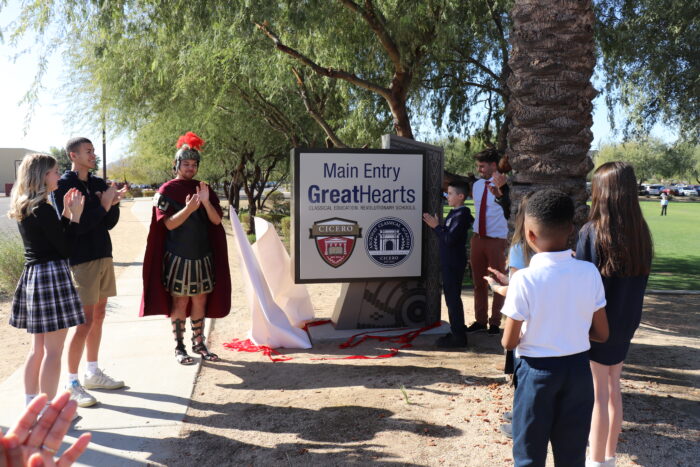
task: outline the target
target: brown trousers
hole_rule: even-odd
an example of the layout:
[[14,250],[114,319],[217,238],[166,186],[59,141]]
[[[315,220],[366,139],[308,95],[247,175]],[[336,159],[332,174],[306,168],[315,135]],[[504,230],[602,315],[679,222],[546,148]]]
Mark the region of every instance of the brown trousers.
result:
[[470,245],[470,258],[474,287],[474,298],[475,320],[479,323],[500,326],[501,320],[501,315],[500,311],[504,302],[504,297],[498,294],[493,293],[491,319],[488,318],[488,283],[482,278],[489,274],[487,267],[491,267],[505,273],[505,252],[508,242],[504,239],[484,237],[474,232]]

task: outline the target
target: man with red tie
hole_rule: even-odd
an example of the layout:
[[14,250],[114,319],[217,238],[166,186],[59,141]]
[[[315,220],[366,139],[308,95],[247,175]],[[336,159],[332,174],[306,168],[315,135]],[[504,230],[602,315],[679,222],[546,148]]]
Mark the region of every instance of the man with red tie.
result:
[[475,155],[478,171],[480,178],[473,184],[472,191],[476,214],[473,226],[473,235],[470,245],[470,261],[474,286],[474,298],[475,322],[466,328],[467,333],[484,332],[494,335],[500,334],[501,308],[504,301],[504,296],[493,294],[491,317],[488,317],[488,285],[484,277],[489,275],[488,266],[505,273],[505,254],[507,246],[508,227],[507,222],[510,215],[510,197],[505,175],[498,172],[498,164],[501,156],[496,149],[489,148]]

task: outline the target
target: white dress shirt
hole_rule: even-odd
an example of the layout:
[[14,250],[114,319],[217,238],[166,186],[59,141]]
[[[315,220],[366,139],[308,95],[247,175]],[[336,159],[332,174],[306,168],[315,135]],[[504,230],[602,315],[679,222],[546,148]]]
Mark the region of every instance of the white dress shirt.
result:
[[[497,203],[495,196],[487,189],[486,212],[486,237],[507,239],[508,229],[507,220],[505,219],[502,207]],[[484,234],[479,231],[479,219],[481,215],[480,211],[482,196],[484,191],[485,179],[479,179],[473,184],[472,195],[476,213],[473,225],[473,231],[482,235]],[[492,178],[488,181],[492,183]]]
[[564,251],[539,253],[533,256],[527,268],[516,271],[511,279],[503,308],[500,312],[516,321],[523,321],[519,343],[516,349],[516,356],[539,357],[556,357],[576,354],[590,349],[589,333],[594,312],[607,304],[601,276],[594,263],[573,259],[571,250]]

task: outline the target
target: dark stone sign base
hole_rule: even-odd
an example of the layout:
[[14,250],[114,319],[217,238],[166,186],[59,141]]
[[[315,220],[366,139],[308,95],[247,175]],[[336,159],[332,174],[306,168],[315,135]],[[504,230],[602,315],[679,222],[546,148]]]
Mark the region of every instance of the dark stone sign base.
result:
[[[344,283],[332,316],[332,321],[336,329],[356,329],[398,327],[422,327],[440,320],[441,310],[441,292],[438,237],[423,223],[422,266],[422,279],[418,280],[413,279],[401,280]],[[398,149],[421,150],[425,152],[423,171],[424,176],[423,197],[423,212],[436,213],[442,219],[443,148],[392,135],[383,135],[382,142],[382,149]]]

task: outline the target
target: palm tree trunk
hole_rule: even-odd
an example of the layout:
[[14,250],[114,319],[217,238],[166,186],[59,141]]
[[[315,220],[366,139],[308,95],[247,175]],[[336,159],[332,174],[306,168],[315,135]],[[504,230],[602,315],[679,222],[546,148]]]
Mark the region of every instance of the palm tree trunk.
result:
[[593,28],[594,16],[591,0],[516,0],[511,13],[513,24],[510,36],[511,48],[509,63],[512,73],[508,80],[508,86],[511,94],[508,109],[511,125],[509,130],[507,155],[514,172],[512,179],[513,219],[520,199],[527,192],[547,187],[561,189],[573,198],[577,208],[575,220],[577,230],[586,220],[588,213],[585,177],[594,165],[588,154],[593,136],[590,129],[592,125],[592,100],[597,94],[590,81],[595,63]]

